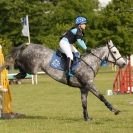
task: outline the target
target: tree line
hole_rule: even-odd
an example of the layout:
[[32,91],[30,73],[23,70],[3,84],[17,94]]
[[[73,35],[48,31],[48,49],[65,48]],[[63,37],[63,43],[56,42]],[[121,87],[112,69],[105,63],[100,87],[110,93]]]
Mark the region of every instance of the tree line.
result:
[[1,0],[0,3],[0,42],[6,55],[12,47],[17,46],[23,43],[27,42],[27,38],[23,36],[21,32],[22,30],[22,25],[20,19],[28,14],[29,18],[30,31],[31,41],[33,43],[44,44],[53,49],[57,49],[58,47],[59,39],[61,35],[74,25],[75,18],[78,16],[83,16],[87,18],[88,22],[87,27],[85,31],[85,39],[88,47],[93,48],[100,45],[104,44],[108,40],[112,39],[115,44],[123,55],[129,55],[133,53],[133,41],[132,37],[133,33],[133,0],[114,0],[105,8],[99,8],[99,4],[98,0],[5,0]]

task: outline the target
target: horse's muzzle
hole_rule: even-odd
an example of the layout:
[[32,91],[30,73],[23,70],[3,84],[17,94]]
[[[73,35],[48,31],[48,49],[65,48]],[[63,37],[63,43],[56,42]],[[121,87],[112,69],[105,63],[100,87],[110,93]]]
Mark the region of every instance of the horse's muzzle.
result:
[[126,62],[123,63],[118,67],[123,68],[126,66]]

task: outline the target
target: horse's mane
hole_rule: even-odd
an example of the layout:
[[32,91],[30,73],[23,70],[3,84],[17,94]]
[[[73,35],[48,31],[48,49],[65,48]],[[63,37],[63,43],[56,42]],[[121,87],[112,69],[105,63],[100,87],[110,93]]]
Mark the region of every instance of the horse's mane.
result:
[[100,48],[103,47],[107,46],[106,45],[106,44],[102,45],[101,45],[94,48],[90,48],[85,51],[85,53],[83,53],[81,57],[85,57],[86,55],[90,55],[94,52],[92,51],[95,51]]

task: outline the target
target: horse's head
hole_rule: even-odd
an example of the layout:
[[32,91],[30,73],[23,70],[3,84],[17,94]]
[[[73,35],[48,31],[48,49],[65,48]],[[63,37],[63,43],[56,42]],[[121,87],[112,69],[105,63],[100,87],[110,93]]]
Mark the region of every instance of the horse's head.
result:
[[108,50],[108,54],[106,58],[108,61],[119,66],[121,68],[125,66],[126,64],[125,60],[123,58],[116,47],[114,45],[112,41],[110,40],[107,44]]

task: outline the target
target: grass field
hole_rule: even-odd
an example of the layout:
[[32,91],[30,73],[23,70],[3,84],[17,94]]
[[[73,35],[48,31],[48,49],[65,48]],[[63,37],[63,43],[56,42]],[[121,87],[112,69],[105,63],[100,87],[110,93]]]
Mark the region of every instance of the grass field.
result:
[[31,85],[31,81],[27,80],[23,80],[23,83],[20,85],[12,85],[10,86],[12,93],[12,106],[14,112],[24,113],[27,117],[20,119],[0,120],[0,133],[133,133],[133,104],[130,104],[130,102],[133,102],[133,94],[119,95],[107,96],[106,93],[107,90],[112,88],[115,72],[111,71],[111,69],[105,68],[101,68],[95,80],[96,85],[102,93],[113,105],[122,111],[120,115],[116,116],[105,107],[102,102],[98,100],[95,96],[89,93],[88,100],[88,109],[89,113],[93,120],[89,122],[86,122],[83,120],[81,103],[80,96],[80,91],[76,88],[72,88],[57,82],[47,76],[48,75],[39,76],[38,81],[38,85]]

